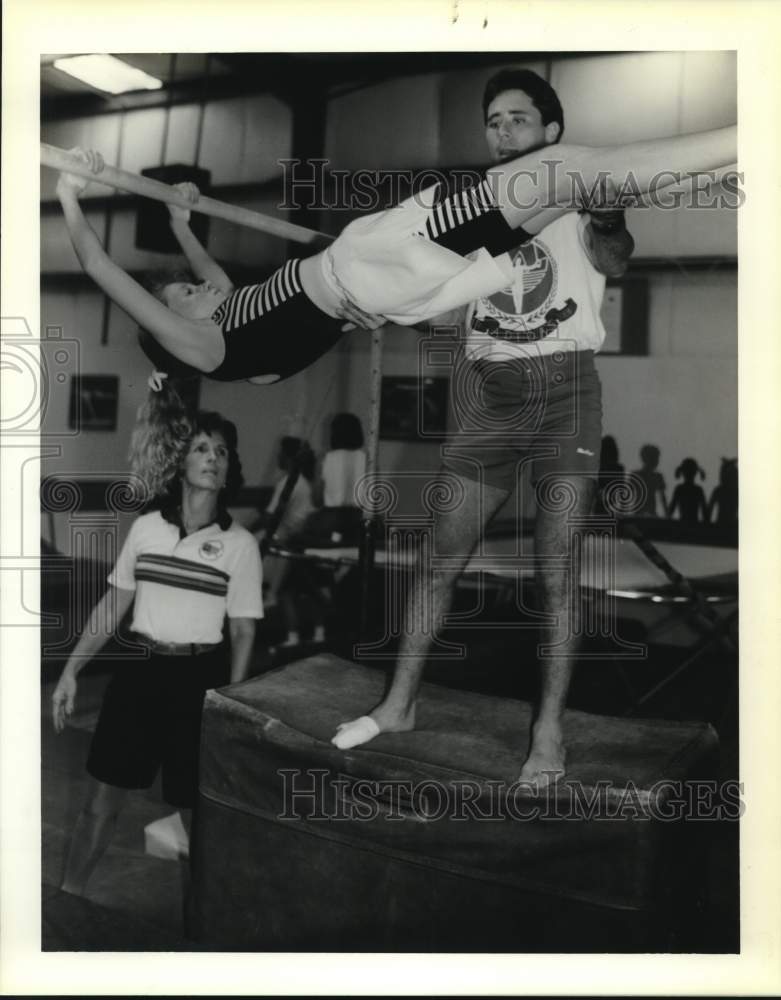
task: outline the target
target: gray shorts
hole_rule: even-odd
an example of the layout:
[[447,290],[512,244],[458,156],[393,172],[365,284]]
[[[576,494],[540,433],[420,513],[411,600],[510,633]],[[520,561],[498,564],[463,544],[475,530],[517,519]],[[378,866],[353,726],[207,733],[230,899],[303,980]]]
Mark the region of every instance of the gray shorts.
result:
[[602,431],[602,408],[601,385],[594,363],[594,351],[560,351],[553,354],[500,362],[466,361],[453,374],[451,396],[458,429],[443,448],[443,468],[467,479],[486,483],[510,491],[517,486],[526,465],[530,464],[533,483],[548,474],[596,476],[599,466]]

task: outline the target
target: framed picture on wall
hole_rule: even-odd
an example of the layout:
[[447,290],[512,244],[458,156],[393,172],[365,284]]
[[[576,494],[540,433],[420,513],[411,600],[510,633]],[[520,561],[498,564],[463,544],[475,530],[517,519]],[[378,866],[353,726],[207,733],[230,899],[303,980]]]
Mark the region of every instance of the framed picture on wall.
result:
[[74,375],[71,379],[70,387],[69,428],[73,430],[114,431],[117,425],[119,378],[113,375]]
[[601,315],[606,333],[605,341],[598,356],[611,355],[641,356],[648,354],[648,282],[646,277],[631,276],[619,279],[608,279],[602,304]]
[[380,437],[389,440],[407,441],[440,440],[446,436],[447,422],[447,401],[448,379],[444,377],[386,376],[382,380],[381,396]]

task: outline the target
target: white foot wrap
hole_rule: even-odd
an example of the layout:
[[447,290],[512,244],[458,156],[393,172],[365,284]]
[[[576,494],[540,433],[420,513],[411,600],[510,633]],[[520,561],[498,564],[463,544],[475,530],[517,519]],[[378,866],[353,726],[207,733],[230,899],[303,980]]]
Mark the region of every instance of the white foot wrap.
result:
[[337,732],[331,741],[338,749],[347,750],[367,742],[379,735],[380,729],[374,719],[368,716],[363,716],[349,722],[341,724],[337,727]]

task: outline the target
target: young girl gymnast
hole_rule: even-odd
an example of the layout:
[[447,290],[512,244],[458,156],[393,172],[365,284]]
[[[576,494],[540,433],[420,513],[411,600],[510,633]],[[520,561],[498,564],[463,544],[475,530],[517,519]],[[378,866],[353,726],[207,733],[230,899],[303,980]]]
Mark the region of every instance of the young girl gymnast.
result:
[[[170,357],[218,381],[249,379],[260,384],[272,383],[301,371],[328,350],[351,325],[375,328],[386,320],[412,326],[508,286],[513,273],[509,251],[528,240],[564,212],[580,209],[606,173],[621,191],[630,175],[632,192],[647,192],[674,171],[683,173],[714,169],[734,162],[738,153],[735,126],[706,132],[603,148],[558,145],[491,167],[473,188],[451,191],[444,182],[425,189],[396,207],[352,221],[328,248],[305,259],[291,259],[265,281],[237,289],[188,229],[189,210],[170,206],[173,229],[199,283],[173,281],[152,295],[109,258],[84,216],[78,200],[88,182],[72,173],[61,173],[57,190],[72,243],[84,270],[112,300],[130,314]],[[99,153],[73,150],[98,179],[104,163]],[[198,192],[190,186],[188,195],[197,203]]]

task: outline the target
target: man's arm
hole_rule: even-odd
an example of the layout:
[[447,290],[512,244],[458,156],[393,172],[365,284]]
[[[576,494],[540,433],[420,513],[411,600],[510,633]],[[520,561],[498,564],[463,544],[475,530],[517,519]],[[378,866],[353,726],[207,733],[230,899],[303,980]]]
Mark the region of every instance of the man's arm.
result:
[[[203,246],[189,227],[190,211],[171,204],[168,204],[171,228],[194,275],[201,280],[207,280],[218,289],[230,294],[235,288],[229,277]],[[188,181],[174,186],[195,204],[201,194],[195,185]]]
[[236,683],[245,679],[247,675],[254,643],[256,628],[256,621],[252,618],[229,618],[229,630],[231,641],[231,664],[230,679],[231,683]]

